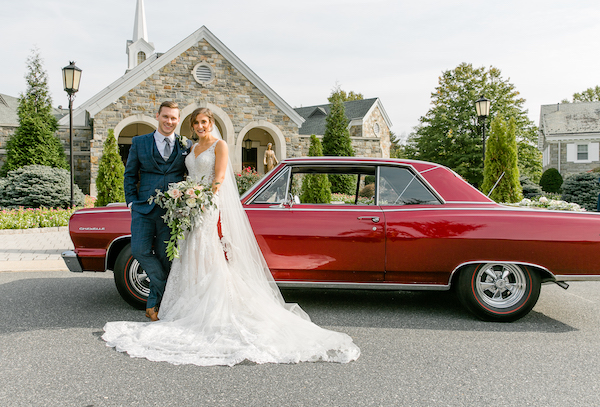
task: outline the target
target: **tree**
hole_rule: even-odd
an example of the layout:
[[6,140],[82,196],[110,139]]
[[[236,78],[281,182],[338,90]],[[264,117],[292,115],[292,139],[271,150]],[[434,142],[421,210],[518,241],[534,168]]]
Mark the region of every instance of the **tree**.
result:
[[563,179],[559,171],[555,168],[549,168],[545,171],[544,171],[540,179],[539,183],[543,191],[551,193],[560,193],[563,182]]
[[[583,102],[595,102],[600,101],[600,86],[595,86],[595,87],[587,89],[580,93],[574,93],[572,102],[574,103]],[[572,103],[568,100],[566,99],[561,102],[564,103]]]
[[350,91],[349,93],[344,92],[338,85],[332,94],[328,99],[330,103],[333,103],[332,99],[336,96],[340,96],[344,102],[346,101],[363,100],[364,98],[362,94],[360,93],[355,93],[354,91]]
[[[323,148],[323,154],[326,156],[354,156],[354,151],[351,144],[350,134],[347,127],[348,121],[346,116],[344,102],[339,87],[334,90],[329,98],[330,102],[330,111],[326,118],[326,127],[322,142]],[[332,185],[331,190],[334,193],[345,193],[349,194],[354,193],[354,185],[352,176],[344,175],[330,175],[329,179]]]
[[56,118],[52,114],[51,100],[48,88],[47,75],[42,66],[42,62],[38,49],[33,49],[32,54],[28,59],[27,73],[25,77],[27,82],[26,94],[20,94],[18,110],[19,124],[14,134],[8,141],[6,147],[6,160],[0,171],[0,176],[6,176],[9,171],[29,165],[36,164],[65,169],[69,168],[60,140],[54,135],[58,127]]
[[[304,203],[331,203],[331,185],[326,174],[306,174],[303,179],[300,200]],[[311,142],[308,155],[314,157],[323,155],[321,142],[315,135],[311,135]]]
[[402,143],[402,142],[401,138],[396,136],[394,132],[390,131],[389,134],[391,146],[390,144],[390,158],[403,158],[405,153],[405,147]]
[[108,129],[108,136],[103,145],[103,154],[99,164],[98,175],[96,179],[96,183],[98,191],[98,196],[94,206],[105,206],[110,203],[117,202],[125,202],[124,187],[124,166],[118,150],[117,142],[114,134],[114,130]]
[[516,124],[514,118],[510,118],[508,124],[500,117],[496,115],[491,124],[491,130],[486,148],[485,166],[482,187],[482,192],[486,194],[491,192],[490,197],[497,202],[519,202],[522,198],[522,188],[519,179],[519,172],[517,162]]
[[493,119],[497,115],[504,118],[514,118],[517,140],[534,146],[537,138],[535,125],[527,116],[527,111],[523,109],[525,101],[519,94],[514,85],[502,77],[500,70],[494,67],[486,68],[474,68],[471,64],[463,63],[454,69],[443,72],[438,81],[438,85],[431,95],[433,105],[427,113],[419,119],[419,124],[409,138],[405,151],[408,158],[416,158],[436,162],[450,167],[474,185],[480,185],[483,179],[482,150],[482,128],[478,125],[475,108],[475,101],[483,95],[491,101],[491,111],[486,123],[486,134]]

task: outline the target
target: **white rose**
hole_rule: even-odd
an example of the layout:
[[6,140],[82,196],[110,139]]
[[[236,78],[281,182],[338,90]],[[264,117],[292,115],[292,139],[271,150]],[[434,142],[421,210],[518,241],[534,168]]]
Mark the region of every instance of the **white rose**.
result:
[[186,205],[191,208],[196,207],[196,199],[194,198],[188,198],[186,201]]

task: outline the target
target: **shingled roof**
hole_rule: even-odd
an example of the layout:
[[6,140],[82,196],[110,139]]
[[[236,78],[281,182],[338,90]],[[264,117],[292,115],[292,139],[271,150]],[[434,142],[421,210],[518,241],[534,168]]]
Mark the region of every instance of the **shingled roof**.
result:
[[17,113],[17,109],[19,104],[18,98],[12,97],[4,94],[0,94],[0,126],[18,126],[19,122]]
[[[330,104],[321,105],[304,107],[294,109],[297,113],[305,119],[305,121],[299,129],[299,135],[324,135],[326,124],[326,117],[330,111]],[[344,102],[346,116],[349,122],[353,120],[364,118],[372,107],[377,102],[377,98],[351,101]]]

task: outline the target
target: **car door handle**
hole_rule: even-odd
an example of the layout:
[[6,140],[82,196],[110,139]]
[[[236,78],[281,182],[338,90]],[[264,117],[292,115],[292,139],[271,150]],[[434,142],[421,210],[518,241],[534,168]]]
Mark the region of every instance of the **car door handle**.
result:
[[371,219],[373,223],[378,223],[380,219],[379,217],[373,216],[360,216],[356,219],[360,220],[367,219]]

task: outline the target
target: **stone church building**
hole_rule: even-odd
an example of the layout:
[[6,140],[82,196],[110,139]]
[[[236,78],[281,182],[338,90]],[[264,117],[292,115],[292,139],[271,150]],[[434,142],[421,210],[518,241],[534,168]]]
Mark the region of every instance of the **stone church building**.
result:
[[[158,108],[164,100],[173,100],[179,104],[181,111],[181,121],[176,133],[190,137],[189,116],[197,107],[208,107],[213,111],[218,129],[228,145],[234,172],[248,166],[253,167],[260,173],[264,172],[262,159],[268,143],[272,143],[277,159],[307,155],[312,133],[322,137],[324,130],[324,119],[328,112],[328,104],[294,109],[272,89],[204,26],[200,28],[165,53],[156,53],[152,43],[148,39],[142,0],[137,1],[133,40],[127,42],[127,72],[74,110],[74,148],[76,171],[75,181],[84,192],[96,196],[95,181],[104,143],[110,130],[114,131],[122,157],[125,162],[133,137],[154,131],[157,127],[155,116]],[[375,98],[345,103],[353,146],[357,156],[389,157],[391,123],[379,99]],[[69,116],[65,114],[59,121],[59,136],[64,141],[68,155]]]

